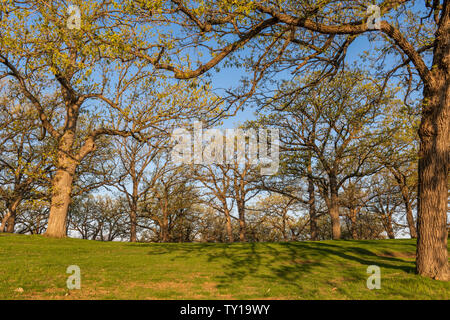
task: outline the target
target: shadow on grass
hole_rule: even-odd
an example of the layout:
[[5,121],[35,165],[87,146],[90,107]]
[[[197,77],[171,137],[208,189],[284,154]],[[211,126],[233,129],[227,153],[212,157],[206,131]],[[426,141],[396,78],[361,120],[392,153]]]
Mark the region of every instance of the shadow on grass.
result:
[[[366,269],[368,265],[376,265],[382,268],[386,272],[397,272],[414,273],[414,262],[394,257],[381,255],[357,245],[375,245],[369,241],[359,241],[355,242],[339,241],[335,244],[328,242],[298,242],[272,243],[193,244],[137,244],[137,245],[151,248],[148,255],[169,255],[169,260],[173,261],[191,258],[198,259],[199,263],[211,263],[218,264],[222,273],[212,277],[218,283],[217,288],[234,288],[246,278],[251,282],[259,278],[269,282],[273,281],[288,286],[299,286],[300,279],[306,279],[313,276],[320,278],[325,281],[334,277],[340,277],[344,279],[363,280],[367,278]],[[397,251],[404,251],[406,243],[389,243],[390,250]]]

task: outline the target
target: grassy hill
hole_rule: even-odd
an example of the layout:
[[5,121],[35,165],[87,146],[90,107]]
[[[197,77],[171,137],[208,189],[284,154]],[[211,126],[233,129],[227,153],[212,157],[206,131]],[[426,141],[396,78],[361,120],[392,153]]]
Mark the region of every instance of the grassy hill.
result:
[[[73,239],[57,240],[34,236],[0,234],[0,299],[450,299],[450,282],[441,282],[423,278],[414,274],[415,240],[343,241],[300,242],[292,243],[206,244],[140,244],[101,242]],[[67,290],[66,285],[68,265],[78,265],[81,269],[82,281],[80,290]],[[370,290],[366,288],[367,272],[368,265],[378,265],[381,269],[381,290]]]

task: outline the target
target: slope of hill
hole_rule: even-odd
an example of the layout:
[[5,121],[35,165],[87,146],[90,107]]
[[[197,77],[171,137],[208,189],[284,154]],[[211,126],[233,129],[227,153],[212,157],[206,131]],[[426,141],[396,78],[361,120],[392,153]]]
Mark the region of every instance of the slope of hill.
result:
[[[190,243],[176,244],[138,244],[67,239],[57,240],[34,236],[0,234],[0,299],[450,299],[450,282],[433,281],[414,274],[415,240],[344,241],[294,242],[289,243],[203,244]],[[68,277],[66,270],[69,265],[78,265],[81,271],[81,290],[68,290],[66,284]],[[381,270],[381,289],[368,290],[366,283],[368,276],[367,267],[371,265],[378,265]]]

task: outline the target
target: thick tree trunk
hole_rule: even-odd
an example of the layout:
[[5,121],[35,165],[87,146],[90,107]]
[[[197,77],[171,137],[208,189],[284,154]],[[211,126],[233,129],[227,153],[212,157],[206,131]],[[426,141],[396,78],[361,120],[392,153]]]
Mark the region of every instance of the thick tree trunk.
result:
[[357,216],[356,209],[354,208],[350,208],[350,215],[351,227],[351,231],[352,239],[356,240],[358,239],[357,226]]
[[161,241],[164,242],[169,242],[168,228],[168,224],[166,220],[167,219],[162,219],[164,220],[162,225],[161,228],[162,234]]
[[47,231],[45,232],[45,236],[57,238],[62,238],[67,236],[67,219],[68,209],[71,201],[71,197],[73,178],[75,171],[75,165],[71,165],[70,168],[57,170],[52,183],[52,194],[50,210]]
[[418,228],[417,254],[416,265],[417,272],[421,275],[440,280],[448,280],[447,223],[448,189],[448,175],[450,140],[449,130],[450,120],[450,95],[449,84],[447,84],[446,92],[427,93],[425,101],[428,101],[428,105],[424,106],[425,111],[422,120],[419,132],[421,142],[419,164]]
[[71,157],[71,151],[74,141],[74,132],[68,131],[60,140],[58,156],[58,169],[52,181],[52,195],[47,229],[44,235],[49,237],[60,238],[66,237],[67,233],[67,219],[68,211],[71,200],[71,194],[73,186],[73,180],[77,164],[75,160]]
[[245,227],[245,220],[244,218],[240,218],[239,221],[239,227],[240,225],[239,232],[239,238],[241,242],[245,242],[246,240]]
[[13,212],[9,218],[7,222],[6,232],[9,233],[14,233],[16,217],[16,212]]
[[232,231],[232,226],[230,213],[227,211],[226,213],[225,211],[226,221],[226,226],[228,238],[228,242],[234,242],[234,239]]
[[450,3],[444,0],[441,19],[436,35],[432,73],[432,80],[424,86],[422,113],[422,119],[419,131],[420,142],[419,165],[418,221],[417,227],[418,231],[417,247],[416,270],[421,275],[440,280],[449,280],[447,241],[448,234],[447,225],[448,193],[448,176],[450,157]]
[[331,218],[332,228],[332,236],[333,240],[336,240],[341,238],[341,231],[339,211],[339,207],[338,194],[337,185],[335,180],[336,179],[332,177],[330,180],[330,190],[329,213]]
[[58,142],[57,165],[57,170],[52,182],[52,192],[50,209],[47,229],[44,235],[48,237],[61,238],[66,237],[67,233],[67,219],[69,206],[71,202],[71,195],[73,187],[73,180],[78,163],[78,159],[73,156],[73,147],[75,140],[79,106],[75,104],[68,106],[67,113],[67,117],[65,125],[65,131]]
[[137,224],[136,211],[132,209],[131,208],[129,216],[130,218],[130,242],[136,242],[137,240]]
[[241,242],[245,242],[246,240],[246,229],[245,214],[245,210],[244,205],[238,203],[239,226],[239,238]]
[[341,238],[340,222],[339,213],[339,207],[336,203],[332,203],[332,204],[329,210],[331,219],[332,227],[332,236],[333,240],[337,240]]

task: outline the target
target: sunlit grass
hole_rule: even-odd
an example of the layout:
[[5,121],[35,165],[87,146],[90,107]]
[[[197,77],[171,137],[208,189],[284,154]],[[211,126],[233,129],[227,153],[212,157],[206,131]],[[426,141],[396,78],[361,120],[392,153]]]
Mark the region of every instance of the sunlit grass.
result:
[[[415,240],[337,241],[275,243],[219,244],[138,244],[67,239],[58,240],[35,236],[0,234],[0,299],[450,299],[450,283],[431,280],[414,274]],[[78,265],[81,269],[82,281],[80,290],[68,290],[66,286],[66,268],[70,265]],[[368,275],[366,271],[369,265],[378,265],[381,269],[381,290],[370,290],[365,286]]]

